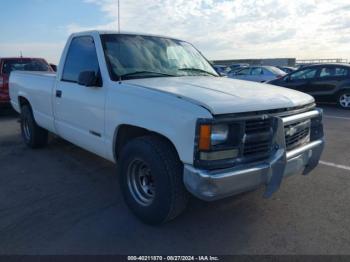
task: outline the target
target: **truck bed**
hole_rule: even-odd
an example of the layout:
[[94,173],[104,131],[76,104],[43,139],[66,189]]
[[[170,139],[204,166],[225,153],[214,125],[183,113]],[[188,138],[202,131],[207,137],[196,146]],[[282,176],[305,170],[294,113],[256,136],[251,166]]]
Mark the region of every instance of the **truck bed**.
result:
[[14,108],[17,112],[20,112],[20,102],[18,98],[25,97],[30,101],[35,119],[39,125],[51,131],[54,131],[53,112],[52,98],[53,94],[53,90],[55,85],[56,79],[56,74],[49,72],[42,72],[20,71],[13,71],[10,76],[10,85],[9,87],[11,103]]

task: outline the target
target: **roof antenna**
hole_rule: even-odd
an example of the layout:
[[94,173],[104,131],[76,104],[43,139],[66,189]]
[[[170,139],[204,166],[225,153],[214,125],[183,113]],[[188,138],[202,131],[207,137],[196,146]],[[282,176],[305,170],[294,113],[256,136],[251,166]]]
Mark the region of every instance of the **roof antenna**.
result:
[[120,0],[116,1],[118,2],[118,29],[119,35],[121,31],[120,28],[121,24],[120,26]]
[[[117,0],[118,14],[117,13],[118,17],[118,30],[119,36],[121,32],[120,17],[120,0]],[[119,84],[123,83],[122,82],[122,78],[120,74],[119,76]],[[118,51],[120,56],[121,51],[120,48],[120,44],[119,42],[119,46]]]
[[21,50],[20,53],[20,58],[23,58],[23,55]]

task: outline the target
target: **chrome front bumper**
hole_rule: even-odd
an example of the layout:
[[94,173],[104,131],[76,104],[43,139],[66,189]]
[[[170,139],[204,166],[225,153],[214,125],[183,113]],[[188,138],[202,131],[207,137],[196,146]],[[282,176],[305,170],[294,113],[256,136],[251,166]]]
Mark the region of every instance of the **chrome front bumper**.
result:
[[321,117],[323,111],[319,110],[315,110],[309,112],[284,118],[278,118],[276,122],[276,132],[273,142],[277,149],[274,154],[269,160],[262,163],[241,166],[228,169],[211,171],[198,169],[190,165],[185,165],[184,170],[184,183],[189,192],[201,199],[207,201],[212,201],[255,189],[263,185],[266,185],[265,197],[269,197],[279,189],[282,179],[295,174],[302,174],[307,175],[317,166],[324,148],[324,141],[323,136],[320,138],[291,151],[287,152],[285,142],[285,137],[284,126],[303,120]]

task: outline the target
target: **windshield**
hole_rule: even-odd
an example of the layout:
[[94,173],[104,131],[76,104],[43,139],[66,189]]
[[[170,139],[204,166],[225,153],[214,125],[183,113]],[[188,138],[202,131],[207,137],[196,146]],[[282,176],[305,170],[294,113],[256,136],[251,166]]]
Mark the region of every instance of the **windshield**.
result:
[[5,60],[4,65],[3,63],[2,73],[8,75],[13,71],[51,71],[51,69],[47,63],[44,60],[40,59],[22,59],[18,58],[20,59],[15,59]]
[[276,67],[270,66],[266,67],[273,73],[277,75],[284,75],[287,73],[283,71],[282,70]]
[[199,76],[218,76],[216,72],[206,59],[189,43],[177,40],[166,38],[151,36],[107,34],[101,36],[103,46],[107,62],[112,80],[116,81],[120,80],[151,77]]

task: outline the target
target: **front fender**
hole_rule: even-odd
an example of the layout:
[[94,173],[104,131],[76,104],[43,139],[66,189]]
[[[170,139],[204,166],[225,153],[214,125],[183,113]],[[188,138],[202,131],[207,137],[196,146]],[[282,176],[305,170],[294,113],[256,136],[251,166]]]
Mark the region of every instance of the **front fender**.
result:
[[117,131],[119,126],[124,125],[136,126],[161,135],[169,139],[176,149],[180,159],[184,163],[193,164],[196,123],[198,118],[213,118],[209,111],[197,105],[177,97],[167,94],[134,86],[130,87],[121,85],[120,87],[109,93],[106,104],[106,137],[110,150],[109,157],[114,160],[114,145]]

